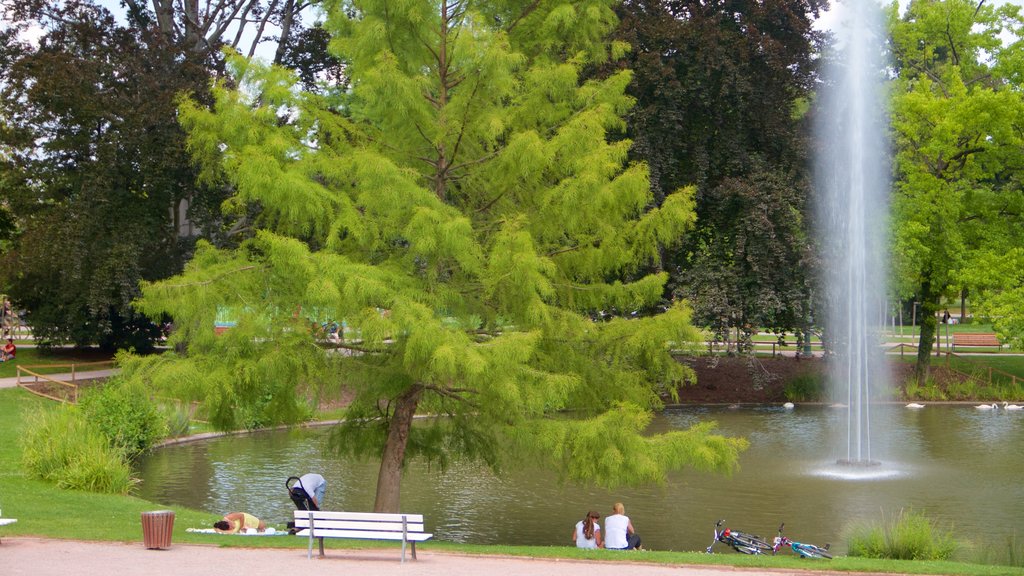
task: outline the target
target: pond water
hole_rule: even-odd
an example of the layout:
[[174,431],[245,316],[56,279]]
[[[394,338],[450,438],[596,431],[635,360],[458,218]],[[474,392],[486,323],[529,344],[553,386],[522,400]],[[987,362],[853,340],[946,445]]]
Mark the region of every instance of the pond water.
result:
[[[772,536],[781,521],[791,538],[821,544],[828,542],[840,553],[846,550],[845,536],[853,522],[886,520],[901,510],[919,511],[953,529],[958,538],[1002,542],[1015,531],[1024,515],[1024,460],[1019,457],[1024,440],[1024,413],[980,410],[967,406],[931,406],[917,411],[894,405],[874,406],[873,419],[886,434],[873,440],[882,465],[861,470],[835,466],[834,437],[845,432],[844,416],[835,408],[804,406],[790,409],[697,407],[666,410],[653,421],[652,431],[685,428],[700,420],[716,420],[723,435],[747,437],[751,447],[741,455],[740,470],[731,477],[686,471],[673,474],[664,486],[606,490],[560,483],[556,475],[527,465],[498,477],[477,465],[456,464],[443,473],[420,464],[410,463],[402,485],[402,511],[425,514],[427,529],[441,540],[485,544],[569,545],[573,526],[590,508],[607,516],[614,501],[622,501],[647,548],[663,550],[701,550],[711,543],[713,524],[722,517],[734,529]],[[224,512],[248,511],[282,528],[294,508],[284,488],[286,477],[316,470],[328,480],[324,509],[372,511],[377,463],[342,462],[321,451],[327,430],[314,428],[226,437],[160,449],[140,462],[140,496],[157,503],[183,505],[211,512],[211,522]]]

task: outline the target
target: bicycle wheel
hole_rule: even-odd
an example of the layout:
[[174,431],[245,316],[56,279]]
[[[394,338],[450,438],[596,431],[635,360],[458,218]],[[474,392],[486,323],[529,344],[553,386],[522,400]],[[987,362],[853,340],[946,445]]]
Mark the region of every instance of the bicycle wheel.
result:
[[833,558],[825,549],[814,545],[803,544],[798,547],[794,547],[794,550],[803,557],[831,559]]
[[[733,547],[742,552],[749,554],[758,554],[770,552],[773,548],[773,546],[756,536],[745,534],[733,535],[733,539],[735,543]],[[741,547],[750,551],[744,550],[740,550]]]

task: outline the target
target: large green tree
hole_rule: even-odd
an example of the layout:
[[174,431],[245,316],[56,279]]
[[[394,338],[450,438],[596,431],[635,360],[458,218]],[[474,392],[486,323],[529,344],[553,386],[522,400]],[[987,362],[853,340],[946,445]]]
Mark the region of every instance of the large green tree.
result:
[[1005,293],[1001,288],[1019,286],[1019,276],[993,264],[1013,257],[1024,245],[1021,229],[1024,203],[1020,178],[1024,167],[1024,98],[1021,94],[1021,41],[1003,43],[1003,32],[1020,33],[1019,7],[1011,5],[997,7],[965,0],[913,1],[902,14],[895,2],[890,9],[891,48],[897,77],[893,91],[892,125],[895,136],[896,180],[893,193],[893,229],[896,278],[901,293],[914,296],[923,306],[917,370],[921,383],[927,379],[940,301],[976,284],[978,300]]
[[692,302],[699,323],[710,326],[718,340],[731,341],[733,331],[745,342],[758,326],[781,331],[802,330],[807,320],[814,266],[806,215],[809,190],[803,116],[815,77],[815,53],[822,39],[811,25],[826,2],[817,0],[725,1],[666,0],[625,0],[617,10],[623,19],[615,35],[633,47],[621,62],[636,73],[628,92],[638,100],[628,117],[629,135],[634,141],[633,156],[649,164],[656,198],[685,185],[696,185],[697,222],[680,249],[669,256],[674,274],[673,287]]
[[[653,437],[642,434],[653,410],[692,374],[669,353],[701,341],[683,302],[654,317],[592,321],[597,310],[651,307],[663,297],[667,273],[639,273],[657,265],[662,245],[680,237],[693,221],[692,190],[673,191],[653,210],[646,165],[627,163],[628,141],[611,141],[632,101],[624,93],[630,73],[581,82],[581,70],[624,48],[602,40],[617,22],[609,0],[530,2],[515,0],[411,1],[397,5],[379,0],[326,2],[332,50],[345,63],[351,89],[325,96],[301,92],[294,75],[235,58],[233,82],[218,85],[213,110],[187,102],[182,111],[192,149],[212,179],[224,178],[236,188],[234,207],[261,206],[257,233],[236,251],[203,245],[182,276],[145,286],[141,308],[152,314],[172,314],[188,353],[127,362],[126,374],[161,389],[205,399],[217,425],[225,427],[301,418],[304,410],[297,396],[324,386],[348,386],[355,394],[333,443],[343,453],[380,459],[376,510],[398,510],[402,466],[412,456],[443,463],[453,456],[470,457],[498,467],[511,458],[528,457],[563,472],[569,480],[607,485],[660,481],[669,470],[685,466],[729,472],[745,442],[713,435],[713,423]],[[335,345],[317,338],[317,322],[342,322],[344,339]],[[236,326],[218,337],[213,326],[218,313],[233,317]],[[412,425],[419,414],[443,416]]]

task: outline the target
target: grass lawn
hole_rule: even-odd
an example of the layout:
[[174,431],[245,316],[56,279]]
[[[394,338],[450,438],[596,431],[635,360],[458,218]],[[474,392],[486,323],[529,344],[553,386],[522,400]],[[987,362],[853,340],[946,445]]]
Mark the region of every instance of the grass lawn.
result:
[[[76,349],[68,348],[52,349],[46,352],[37,348],[30,348],[23,346],[18,346],[16,360],[0,363],[0,378],[17,376],[17,365],[32,366],[30,365],[84,363],[111,360],[114,355],[94,349]],[[47,374],[69,372],[70,368],[64,367],[57,368],[47,368],[35,370],[40,373]],[[87,366],[79,369],[89,369]],[[105,368],[110,366],[102,366],[99,368]]]
[[[0,389],[0,419],[5,423],[0,429],[0,503],[4,517],[17,519],[18,523],[1,528],[3,536],[20,535],[88,540],[134,542],[142,545],[141,512],[170,509],[176,513],[172,542],[215,544],[224,546],[305,548],[307,541],[301,538],[283,537],[248,538],[187,533],[186,527],[208,527],[220,514],[155,503],[129,496],[105,495],[63,490],[47,482],[28,478],[21,469],[20,460],[19,432],[25,412],[34,409],[55,409],[56,405],[16,388]],[[801,560],[790,555],[776,557],[764,556],[755,557],[732,553],[708,555],[694,552],[669,552],[651,551],[641,554],[624,554],[616,551],[582,550],[566,546],[521,546],[469,545],[438,541],[420,543],[420,548],[475,554],[495,554],[550,558],[583,559],[610,561],[639,561],[663,564],[709,564],[756,568],[797,569],[814,571],[985,576],[1024,576],[1024,569],[953,562],[901,561],[840,557],[830,561]],[[401,544],[363,541],[328,541],[325,546],[332,548],[395,548]]]
[[1019,378],[1024,378],[1024,356],[1017,356],[994,354],[980,357],[971,357],[970,359],[979,363],[1016,376]]

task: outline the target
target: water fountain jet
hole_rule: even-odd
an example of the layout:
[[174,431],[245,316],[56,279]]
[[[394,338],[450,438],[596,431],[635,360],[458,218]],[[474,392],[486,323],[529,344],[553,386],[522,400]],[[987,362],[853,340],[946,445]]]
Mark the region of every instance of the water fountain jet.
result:
[[846,405],[845,446],[837,448],[837,465],[868,468],[879,465],[872,452],[871,403],[878,392],[887,389],[887,374],[878,336],[885,300],[884,246],[889,167],[885,134],[882,45],[884,38],[880,6],[872,0],[848,0],[838,5],[840,25],[836,29],[839,55],[826,70],[827,86],[822,92],[822,110],[816,127],[822,150],[816,168],[821,235],[827,291],[825,312],[831,349],[831,379],[835,400]]

